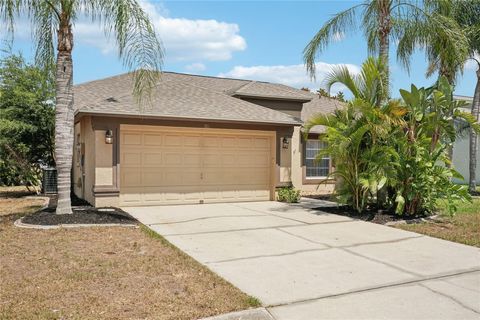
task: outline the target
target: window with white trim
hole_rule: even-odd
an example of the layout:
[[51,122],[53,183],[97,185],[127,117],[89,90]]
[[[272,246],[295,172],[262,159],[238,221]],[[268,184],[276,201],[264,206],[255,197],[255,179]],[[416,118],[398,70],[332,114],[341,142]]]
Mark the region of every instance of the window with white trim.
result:
[[306,141],[305,161],[306,171],[306,178],[325,178],[330,172],[330,157],[325,155],[317,162],[317,156],[320,150],[326,149],[327,143],[317,139],[310,139]]

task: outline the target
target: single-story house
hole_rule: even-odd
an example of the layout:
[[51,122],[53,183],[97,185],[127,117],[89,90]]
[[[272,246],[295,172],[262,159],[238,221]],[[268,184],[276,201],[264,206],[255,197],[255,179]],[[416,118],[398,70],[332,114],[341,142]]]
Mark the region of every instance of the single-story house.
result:
[[331,111],[341,106],[339,101],[280,84],[264,82],[164,72],[152,95],[150,104],[140,107],[132,95],[132,76],[124,74],[75,86],[75,130],[73,174],[73,190],[76,195],[96,206],[127,206],[273,200],[276,187],[291,185],[305,192],[325,193],[333,190],[334,180],[318,185],[332,171],[330,158],[326,157],[318,164],[314,159],[317,153],[325,145],[318,139],[324,128],[314,128],[306,140],[301,132],[301,126],[312,114]]

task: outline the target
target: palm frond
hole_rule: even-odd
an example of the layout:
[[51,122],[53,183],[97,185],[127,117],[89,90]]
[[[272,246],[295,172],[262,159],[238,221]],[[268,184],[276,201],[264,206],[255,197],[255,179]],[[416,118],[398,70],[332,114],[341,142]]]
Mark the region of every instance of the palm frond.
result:
[[99,13],[95,15],[102,22],[107,35],[112,33],[116,41],[119,56],[122,60],[123,64],[133,73],[134,79],[134,85],[133,92],[139,103],[142,103],[144,97],[148,101],[151,97],[154,88],[159,80],[164,54],[163,48],[157,36],[154,28],[147,14],[142,8],[138,0],[86,0],[88,10]]
[[304,62],[311,78],[315,79],[316,75],[316,69],[315,60],[318,54],[324,51],[327,46],[332,42],[336,35],[345,33],[355,28],[356,24],[356,18],[357,10],[365,4],[362,3],[339,13],[327,21],[319,31],[315,35],[306,47],[304,48],[303,53]]

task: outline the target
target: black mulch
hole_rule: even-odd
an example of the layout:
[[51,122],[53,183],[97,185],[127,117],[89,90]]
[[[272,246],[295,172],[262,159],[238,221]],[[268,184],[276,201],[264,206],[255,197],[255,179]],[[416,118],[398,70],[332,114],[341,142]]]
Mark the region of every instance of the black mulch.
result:
[[55,212],[56,204],[56,196],[50,196],[49,207],[33,214],[25,216],[22,220],[23,223],[38,225],[48,225],[48,226],[64,224],[136,224],[137,220],[124,211],[118,208],[112,207],[96,208],[92,206],[87,202],[72,195],[72,205],[73,213],[57,215]]
[[340,206],[321,207],[314,209],[316,210],[328,213],[336,214],[350,217],[356,219],[367,221],[379,224],[385,224],[391,222],[402,220],[412,220],[427,217],[423,215],[411,216],[400,216],[390,211],[378,210],[375,208],[369,208],[360,214],[350,206],[338,205]]

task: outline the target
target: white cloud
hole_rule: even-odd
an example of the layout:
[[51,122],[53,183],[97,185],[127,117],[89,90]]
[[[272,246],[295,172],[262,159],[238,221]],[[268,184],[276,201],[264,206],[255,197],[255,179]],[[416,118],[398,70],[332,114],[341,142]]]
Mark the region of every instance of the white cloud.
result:
[[[324,80],[326,75],[330,72],[333,67],[344,65],[352,72],[356,74],[360,72],[360,68],[358,66],[351,64],[332,64],[321,62],[316,62],[316,81],[310,79],[303,64],[291,65],[259,66],[243,67],[245,66],[237,66],[228,72],[219,74],[222,77],[228,77],[280,83],[298,88],[306,87],[315,90],[321,87],[324,87]],[[335,94],[339,91],[345,91],[346,88],[342,85],[333,85],[331,94]]]
[[[172,18],[168,17],[169,12],[159,4],[154,4],[150,1],[142,0],[141,5],[149,16],[165,48],[167,60],[180,61],[210,61],[229,60],[234,52],[245,50],[247,46],[245,40],[240,34],[239,26],[234,23],[230,23],[213,20],[204,20],[198,19],[194,20],[183,18]],[[79,44],[96,47],[104,54],[116,53],[115,42],[111,39],[107,39],[100,25],[80,16],[74,25],[74,40]],[[30,27],[27,21],[23,20],[16,27],[16,36],[30,41]]]
[[206,66],[202,63],[191,63],[193,64],[186,65],[185,68],[188,71],[192,72],[196,72],[205,71],[206,70]]
[[480,61],[480,53],[476,53],[474,56],[477,61],[476,61],[473,59],[469,59],[465,64],[465,66],[464,66],[466,70],[470,70],[474,71],[478,70]]

